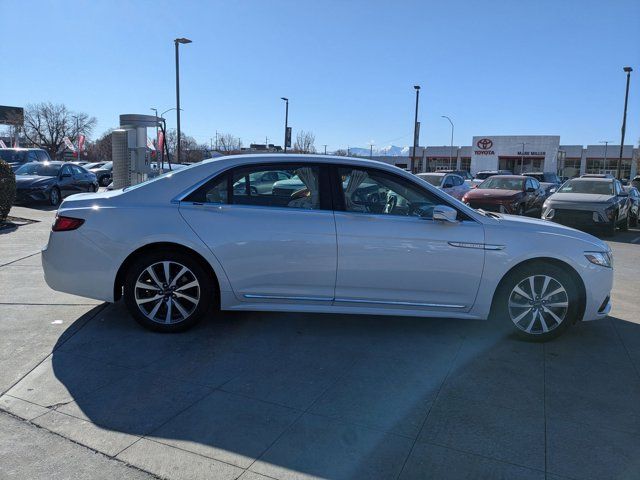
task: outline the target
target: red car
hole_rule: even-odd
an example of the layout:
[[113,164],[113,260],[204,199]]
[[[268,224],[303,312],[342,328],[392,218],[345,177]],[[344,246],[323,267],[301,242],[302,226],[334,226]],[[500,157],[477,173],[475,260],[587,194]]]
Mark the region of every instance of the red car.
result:
[[463,197],[462,201],[473,208],[510,214],[525,215],[534,215],[540,217],[542,210],[542,206],[546,197],[545,190],[535,178],[525,177],[517,175],[497,175],[488,178],[476,188],[468,191]]

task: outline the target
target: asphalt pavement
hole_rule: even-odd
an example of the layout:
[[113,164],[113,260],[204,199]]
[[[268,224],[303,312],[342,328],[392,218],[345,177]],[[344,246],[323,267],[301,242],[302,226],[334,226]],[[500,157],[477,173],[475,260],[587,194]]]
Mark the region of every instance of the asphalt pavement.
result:
[[130,318],[122,304],[108,305],[50,290],[43,281],[38,249],[45,243],[55,212],[16,207],[10,215],[38,221],[0,231],[0,467],[0,478],[146,478],[150,475],[171,479],[296,479],[301,478],[486,479],[627,479],[640,477],[640,325],[639,306],[640,230],[634,229],[608,240],[614,252],[616,274],[611,316],[604,320],[578,324],[560,338],[547,344],[524,343],[513,336],[508,325],[474,321],[363,316],[263,313],[223,313],[180,335],[162,335],[143,330]]

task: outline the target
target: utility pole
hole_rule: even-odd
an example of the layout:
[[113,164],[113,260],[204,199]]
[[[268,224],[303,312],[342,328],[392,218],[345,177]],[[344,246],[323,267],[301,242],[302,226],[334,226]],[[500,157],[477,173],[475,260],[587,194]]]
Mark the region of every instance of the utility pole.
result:
[[285,101],[286,105],[285,110],[285,130],[284,149],[284,153],[288,152],[287,151],[287,147],[288,127],[288,113],[289,101],[287,97],[281,97],[282,100]]
[[603,166],[603,170],[607,170],[607,152],[609,140],[606,140],[598,142],[605,145],[604,153]]
[[374,158],[373,157],[373,144],[370,144],[370,159]]
[[617,175],[618,180],[621,180],[621,168],[625,136],[626,128],[626,123],[627,109],[629,89],[630,79],[630,73],[634,70],[630,67],[624,67],[623,71],[627,73],[625,99],[624,106],[623,121],[621,131],[621,141],[618,160],[617,165]]
[[185,44],[192,43],[192,41],[186,38],[178,38],[174,40],[175,48],[175,59],[176,81],[176,109],[177,131],[177,144],[176,155],[177,163],[179,164],[181,160],[180,154],[181,146],[181,142],[180,105],[179,73],[179,44]]
[[328,154],[327,153],[327,146],[326,144],[322,145],[324,146],[324,155]]
[[415,173],[416,154],[418,143],[419,130],[418,121],[418,111],[420,86],[415,84],[414,88],[416,91],[415,112],[414,125],[414,136],[412,158],[411,171]]
[[453,168],[452,165],[453,141],[454,143],[454,124],[451,119],[451,118],[445,115],[443,115],[440,117],[447,119],[451,125],[451,141],[450,146],[449,165],[449,169]]

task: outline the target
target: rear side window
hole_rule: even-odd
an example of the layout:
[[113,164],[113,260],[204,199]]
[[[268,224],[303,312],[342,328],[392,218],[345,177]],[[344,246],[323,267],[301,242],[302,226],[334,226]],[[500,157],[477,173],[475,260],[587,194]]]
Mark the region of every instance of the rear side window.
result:
[[[232,200],[234,204],[274,207],[281,207],[307,209],[320,209],[320,177],[319,166],[303,165],[289,166],[275,170],[269,166],[255,166],[238,169],[232,173]],[[283,180],[279,180],[281,174],[287,178]]]
[[320,168],[316,166],[303,164],[295,165],[259,165],[237,168],[209,181],[184,199],[185,202],[248,205],[263,207],[279,207],[303,209],[320,209]]

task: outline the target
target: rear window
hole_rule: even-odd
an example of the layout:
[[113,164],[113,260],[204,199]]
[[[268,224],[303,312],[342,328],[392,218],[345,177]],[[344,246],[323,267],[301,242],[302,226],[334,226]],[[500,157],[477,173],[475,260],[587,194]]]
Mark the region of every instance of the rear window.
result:
[[22,162],[26,160],[26,151],[19,151],[7,149],[0,149],[0,159],[1,159],[9,163]]

